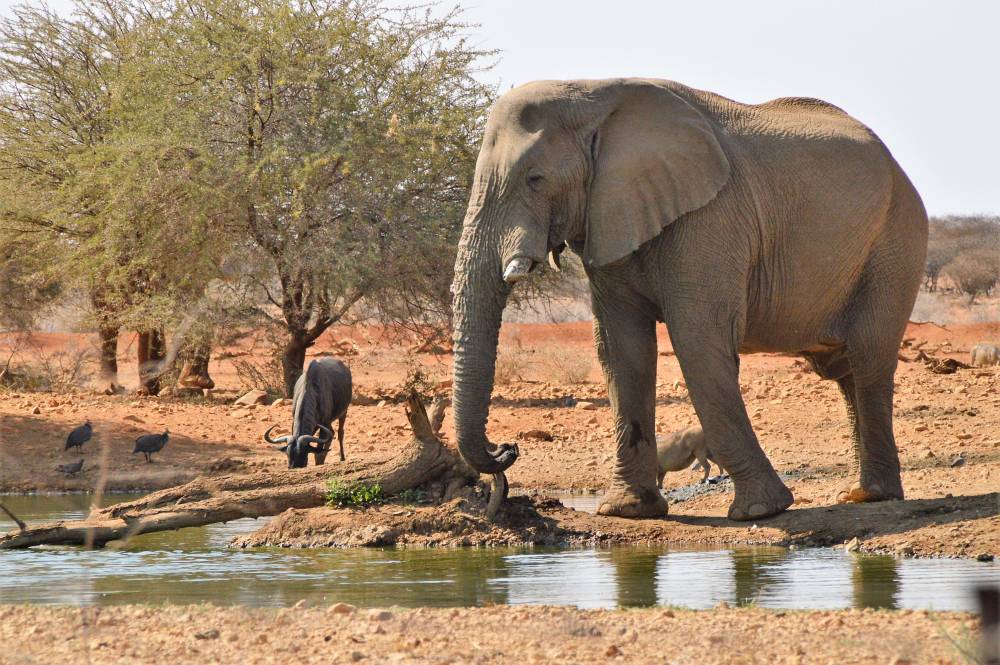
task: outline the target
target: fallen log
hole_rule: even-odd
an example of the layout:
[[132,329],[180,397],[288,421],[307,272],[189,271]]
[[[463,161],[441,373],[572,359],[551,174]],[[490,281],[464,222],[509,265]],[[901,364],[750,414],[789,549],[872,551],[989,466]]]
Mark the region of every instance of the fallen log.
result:
[[128,538],[140,534],[198,526],[250,517],[272,516],[291,508],[309,508],[325,505],[328,481],[334,478],[348,487],[379,484],[384,495],[391,495],[437,480],[473,482],[478,476],[436,436],[419,396],[413,392],[408,399],[406,413],[414,434],[397,455],[385,460],[343,463],[298,469],[286,469],[198,478],[186,484],[152,493],[136,500],[94,510],[83,520],[66,520],[29,527],[0,536],[0,549],[17,549],[40,545],[74,545],[101,546],[110,541]]

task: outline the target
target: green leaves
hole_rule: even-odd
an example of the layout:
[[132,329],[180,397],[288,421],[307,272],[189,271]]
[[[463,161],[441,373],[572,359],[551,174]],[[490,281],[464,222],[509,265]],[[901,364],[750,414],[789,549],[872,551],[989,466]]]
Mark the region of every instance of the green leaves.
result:
[[72,16],[22,6],[0,25],[0,241],[38,257],[36,281],[55,280],[71,288],[85,288],[103,308],[100,319],[138,329],[175,326],[207,299],[237,298],[238,310],[283,330],[288,339],[313,340],[334,323],[372,317],[394,326],[446,326],[450,315],[450,285],[454,254],[481,133],[495,92],[472,76],[492,54],[469,46],[458,10],[397,9],[377,0],[76,0]]

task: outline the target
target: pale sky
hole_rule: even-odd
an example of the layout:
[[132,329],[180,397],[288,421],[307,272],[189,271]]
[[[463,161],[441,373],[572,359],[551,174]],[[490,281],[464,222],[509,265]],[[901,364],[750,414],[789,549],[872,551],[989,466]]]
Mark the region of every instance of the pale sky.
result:
[[[750,103],[791,95],[818,97],[842,107],[878,133],[913,180],[931,214],[1000,212],[1000,0],[837,0],[833,2],[781,0],[466,0],[466,21],[479,24],[473,41],[482,47],[501,50],[497,66],[483,77],[505,89],[531,80],[633,76],[666,78]],[[0,13],[7,14],[13,0],[0,0]],[[68,7],[68,0],[51,0],[52,7]]]

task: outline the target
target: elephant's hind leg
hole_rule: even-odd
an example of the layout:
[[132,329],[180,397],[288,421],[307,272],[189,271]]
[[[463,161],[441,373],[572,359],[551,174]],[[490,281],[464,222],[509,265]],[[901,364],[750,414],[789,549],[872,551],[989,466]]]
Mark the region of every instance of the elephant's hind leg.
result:
[[898,347],[909,313],[894,297],[881,297],[876,290],[858,301],[857,315],[847,337],[848,354],[853,369],[849,384],[840,386],[845,393],[853,387],[853,405],[856,412],[855,469],[858,474],[857,483],[837,496],[840,502],[862,502],[903,498],[899,458],[893,431],[893,379],[898,361]]

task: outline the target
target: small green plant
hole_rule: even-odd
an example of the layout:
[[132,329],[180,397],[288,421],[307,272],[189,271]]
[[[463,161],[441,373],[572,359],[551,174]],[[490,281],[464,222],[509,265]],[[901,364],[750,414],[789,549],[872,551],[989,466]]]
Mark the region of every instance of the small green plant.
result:
[[397,494],[395,497],[399,502],[406,503],[421,503],[427,500],[427,494],[426,490],[415,488],[409,488]]
[[384,498],[380,484],[351,486],[346,484],[338,478],[333,478],[327,481],[327,488],[326,501],[327,505],[346,506],[357,506],[362,507],[380,503]]

